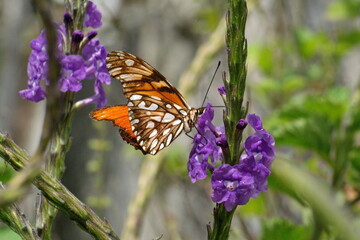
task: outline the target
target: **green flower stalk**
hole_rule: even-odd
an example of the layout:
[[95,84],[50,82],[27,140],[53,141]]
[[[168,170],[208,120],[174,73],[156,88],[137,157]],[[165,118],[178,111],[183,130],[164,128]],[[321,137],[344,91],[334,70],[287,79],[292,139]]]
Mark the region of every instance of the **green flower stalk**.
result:
[[[47,112],[55,112],[50,122],[50,126],[44,126],[44,130],[52,132],[48,143],[44,145],[45,170],[55,179],[60,180],[65,170],[65,157],[71,145],[71,130],[73,115],[78,108],[91,103],[95,103],[100,107],[106,104],[106,97],[102,84],[110,84],[110,76],[107,71],[105,65],[106,50],[95,37],[97,33],[94,29],[84,34],[83,29],[87,27],[96,28],[101,27],[101,14],[93,2],[76,0],[72,2],[66,1],[67,10],[64,15],[63,24],[56,24],[49,20],[45,22],[53,28],[46,27],[37,38],[31,41],[30,45],[32,49],[29,59],[28,68],[28,88],[19,92],[21,97],[30,101],[37,102],[47,98]],[[51,239],[51,231],[53,222],[58,210],[42,195],[37,205],[36,227],[39,234],[43,239]],[[76,93],[82,89],[82,81],[86,79],[94,79],[94,96],[79,101],[74,103]],[[45,91],[42,82],[47,86]],[[53,70],[56,65],[58,71]],[[41,13],[50,13],[45,10]]]
[[[211,122],[214,118],[214,110],[209,102],[205,108],[204,112],[197,121],[197,128],[198,132],[194,137],[193,144],[188,163],[188,173],[192,182],[206,178],[210,172],[212,189],[211,200],[217,204],[214,211],[214,222],[212,228],[208,225],[208,240],[228,240],[233,215],[238,205],[246,205],[251,198],[257,198],[261,192],[267,192],[267,179],[270,174],[270,168],[275,156],[275,141],[271,134],[264,129],[260,117],[255,114],[247,114],[247,107],[242,107],[245,87],[247,46],[246,40],[244,36],[247,10],[245,1],[229,1],[229,10],[227,14],[227,43],[229,70],[229,78],[224,74],[224,86],[217,88],[226,106],[224,114],[224,126],[216,126]],[[256,132],[249,136],[243,141],[242,133],[248,125]]]
[[[247,108],[243,108],[243,99],[245,90],[246,76],[247,41],[245,37],[245,27],[247,15],[247,6],[245,0],[229,0],[228,3],[229,9],[226,16],[227,26],[226,40],[228,55],[229,77],[224,76],[224,84],[226,93],[225,100],[225,105],[226,109],[224,115],[225,132],[228,140],[228,154],[224,154],[224,163],[234,165],[239,161],[241,152],[240,145],[242,138],[242,131],[238,131],[236,128],[237,124],[240,119],[245,119]],[[231,211],[227,211],[223,203],[217,204],[214,210],[214,221],[212,229],[208,225],[208,240],[224,240],[228,239],[233,215],[237,207],[234,207]]]
[[247,49],[247,41],[245,37],[245,27],[247,16],[247,6],[245,0],[228,0],[229,9],[227,15],[227,29],[226,40],[228,55],[229,77],[230,78],[224,77],[224,83],[226,91],[226,99],[225,103],[226,109],[226,114],[224,114],[224,119],[226,134],[228,141],[230,153],[230,159],[225,159],[225,162],[232,165],[236,163],[240,156],[240,143],[242,139],[236,130],[236,124],[241,119],[245,119],[247,108],[242,108],[246,82],[246,77],[247,71],[246,67]]

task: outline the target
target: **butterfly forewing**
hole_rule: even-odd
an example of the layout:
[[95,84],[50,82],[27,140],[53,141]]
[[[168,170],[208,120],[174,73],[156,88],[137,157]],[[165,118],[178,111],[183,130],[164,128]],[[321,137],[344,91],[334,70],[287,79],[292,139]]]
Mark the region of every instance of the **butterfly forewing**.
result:
[[118,79],[122,84],[124,93],[128,101],[128,113],[131,129],[128,134],[135,137],[136,143],[131,145],[140,147],[144,154],[148,153],[155,154],[173,141],[182,131],[184,127],[184,119],[188,114],[190,107],[181,95],[166,79],[163,75],[143,60],[131,54],[120,51],[114,51],[108,54],[107,61],[107,68],[112,77]]
[[129,99],[134,94],[140,94],[150,96],[158,97],[178,105],[184,109],[189,109],[190,107],[179,92],[169,83],[163,75],[145,61],[129,53],[120,51],[113,51],[108,54],[107,59],[107,68],[111,76],[121,81],[125,96]]

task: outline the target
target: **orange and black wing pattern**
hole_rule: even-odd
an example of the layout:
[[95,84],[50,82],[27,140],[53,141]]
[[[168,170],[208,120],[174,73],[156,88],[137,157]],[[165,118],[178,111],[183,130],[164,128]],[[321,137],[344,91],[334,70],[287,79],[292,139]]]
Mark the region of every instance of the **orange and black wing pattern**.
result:
[[112,121],[114,125],[120,127],[120,133],[123,138],[137,149],[141,149],[144,154],[150,154],[154,155],[172,142],[183,131],[184,127],[189,125],[189,115],[191,108],[186,102],[179,92],[169,83],[163,75],[145,61],[129,53],[120,51],[114,51],[109,53],[106,59],[106,66],[111,76],[121,82],[124,94],[127,99],[127,106],[117,106],[100,109],[93,112],[90,116],[97,120],[105,120]]
[[[119,105],[120,106],[112,106],[106,107],[92,111],[90,114],[91,118],[99,121],[103,120],[110,121],[112,122],[114,126],[119,127],[119,132],[123,139],[128,143],[132,145],[137,149],[143,150],[142,149],[139,145],[136,140],[136,136],[134,134],[131,129],[131,125],[129,119],[128,111],[128,107]],[[145,154],[147,153],[142,152]]]
[[106,58],[107,65],[106,66],[111,76],[122,83],[124,94],[128,100],[134,94],[151,96],[159,98],[178,105],[180,108],[189,109],[190,107],[176,88],[169,83],[164,76],[144,60],[129,53],[121,51],[111,51]]

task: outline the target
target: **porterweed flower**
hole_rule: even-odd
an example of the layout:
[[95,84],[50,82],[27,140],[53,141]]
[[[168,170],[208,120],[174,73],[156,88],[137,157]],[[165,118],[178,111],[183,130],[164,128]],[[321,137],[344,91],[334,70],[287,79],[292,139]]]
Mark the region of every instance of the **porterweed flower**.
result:
[[[188,173],[190,178],[193,183],[199,180],[204,179],[211,173],[212,196],[212,200],[217,203],[224,203],[226,211],[231,211],[235,206],[246,204],[250,198],[256,198],[262,192],[267,192],[267,179],[270,174],[270,166],[275,157],[275,143],[273,137],[263,128],[261,118],[254,114],[248,114],[247,119],[240,119],[236,125],[236,129],[243,131],[249,124],[256,132],[248,137],[243,143],[244,150],[235,166],[224,162],[223,149],[229,149],[224,126],[216,126],[212,123],[214,116],[214,111],[210,103],[208,104],[204,112],[197,122],[197,126],[198,133],[194,136],[193,144],[188,163]],[[226,94],[224,89],[219,87],[219,94]]]
[[218,90],[219,94],[225,96],[226,95],[226,91],[225,86],[222,86],[218,87]]
[[188,164],[188,174],[190,178],[193,183],[201,179],[205,179],[207,176],[207,172],[208,170],[212,171],[217,162],[222,160],[222,150],[218,143],[225,144],[226,140],[224,133],[225,131],[224,127],[218,127],[213,125],[212,121],[214,117],[214,111],[211,104],[209,102],[205,109],[205,111],[197,121],[198,128],[197,128],[199,132],[195,135],[193,143],[193,147],[190,153]]
[[253,155],[257,161],[263,163],[266,167],[270,167],[272,162],[275,157],[275,143],[274,139],[271,134],[266,131],[262,126],[262,123],[258,115],[253,114],[249,114],[247,118],[250,125],[255,131],[255,133],[246,139],[244,145],[245,150],[248,155]]
[[87,70],[87,74],[86,78],[89,79],[93,78],[95,76],[97,80],[98,80],[102,83],[106,84],[110,84],[111,79],[109,74],[106,68],[106,60],[107,52],[105,48],[100,42],[98,39],[91,39],[84,48],[82,52],[82,54],[86,61]]
[[239,164],[232,166],[228,164],[222,164],[214,170],[211,180],[213,191],[211,199],[217,203],[224,203],[226,210],[230,211],[237,205],[244,205],[249,201],[250,197],[255,198],[260,194],[258,193],[267,191],[267,178],[270,174],[270,170],[263,165],[256,162],[253,156],[245,156]]
[[[77,92],[81,90],[85,79],[95,79],[94,84],[94,95],[80,102],[83,104],[95,103],[99,107],[106,105],[106,96],[102,84],[110,84],[111,79],[109,74],[106,69],[106,58],[107,52],[105,48],[98,39],[94,38],[98,32],[91,30],[84,38],[84,33],[80,30],[73,31],[73,20],[70,12],[64,13],[64,20],[65,24],[60,25],[56,24],[57,40],[57,49],[56,56],[61,68],[59,80],[59,90],[62,92]],[[43,29],[38,38],[34,39],[30,44],[32,51],[29,58],[28,67],[28,88],[19,92],[20,96],[30,101],[38,102],[42,100],[47,96],[43,85],[48,85],[48,67],[47,44],[44,30]],[[94,3],[89,1],[86,8],[84,23],[84,27],[90,27],[97,28],[101,26],[101,14]]]
[[60,87],[60,91],[65,92],[70,91],[74,92],[78,92],[82,87],[81,81],[85,78],[86,74],[85,63],[84,59],[79,55],[68,55],[61,59],[61,64],[62,68],[61,72],[61,76],[59,80]]
[[87,27],[97,28],[101,27],[102,23],[101,20],[102,16],[100,12],[92,1],[88,1],[85,14],[84,21],[84,26]]
[[[214,170],[211,180],[213,192],[212,195],[212,200],[217,203],[223,203],[227,211],[231,211],[236,205],[243,205],[247,203],[250,198],[256,198],[262,192],[267,192],[267,178],[271,173],[269,169],[274,158],[275,148],[275,143],[273,138],[270,133],[263,129],[261,120],[256,114],[249,114],[247,118],[250,125],[255,131],[255,133],[247,138],[244,143],[245,153],[241,155],[239,163],[233,166],[226,164],[221,165]],[[247,123],[246,121],[242,119],[238,121],[237,128],[242,129],[246,127]]]
[[[48,85],[47,75],[48,73],[48,59],[46,45],[46,39],[45,32],[46,31],[42,30],[39,36],[35,39],[30,42],[30,46],[32,50],[29,57],[28,61],[27,72],[29,78],[28,83],[28,88],[19,92],[20,96],[30,101],[38,102],[42,100],[46,97],[46,92],[42,85],[41,87],[41,82],[45,82],[46,85]],[[62,43],[60,40],[64,33],[64,28],[57,26],[57,48],[59,52],[62,48]]]

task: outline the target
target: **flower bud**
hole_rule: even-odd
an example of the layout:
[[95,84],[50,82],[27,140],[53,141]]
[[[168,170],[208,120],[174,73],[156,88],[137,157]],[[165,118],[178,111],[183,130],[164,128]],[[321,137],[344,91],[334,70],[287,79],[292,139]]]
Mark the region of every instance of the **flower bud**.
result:
[[73,32],[72,36],[71,45],[72,53],[78,53],[80,44],[84,37],[84,36],[81,30],[77,30]]
[[242,130],[245,129],[246,125],[247,127],[248,122],[244,119],[240,119],[237,123],[236,127],[238,130]]

